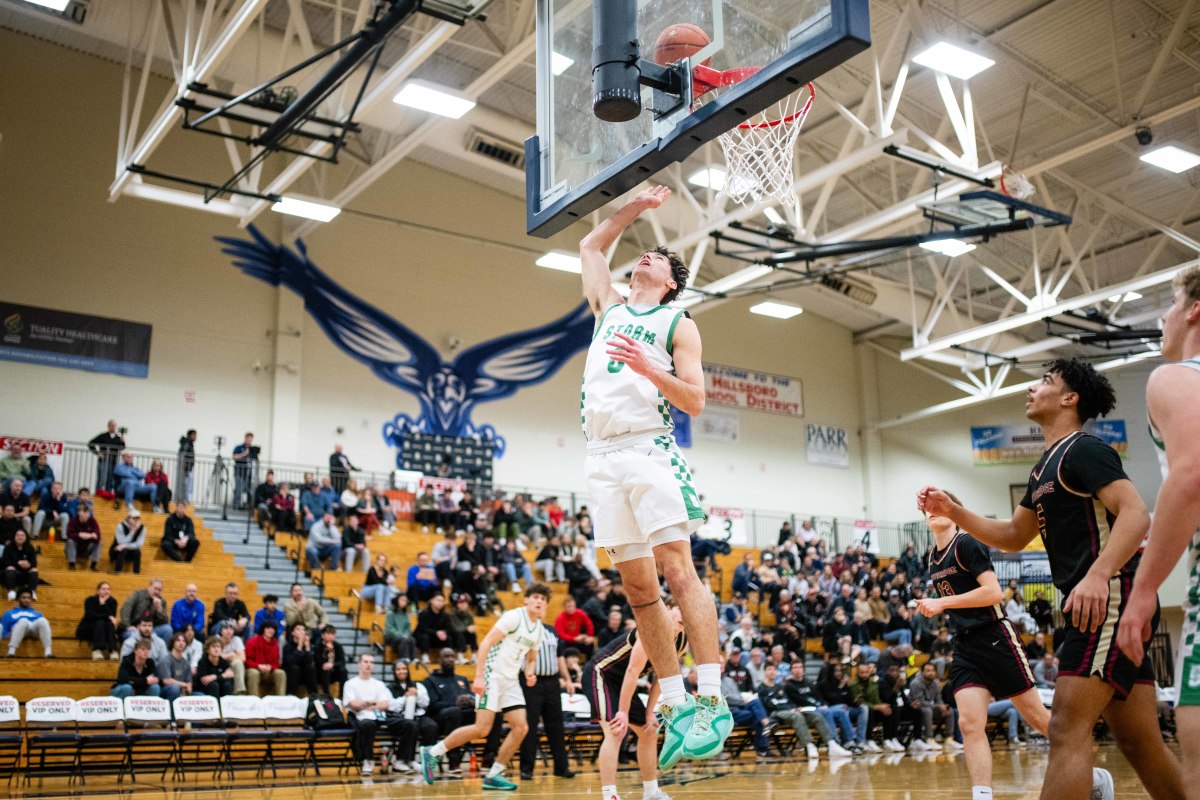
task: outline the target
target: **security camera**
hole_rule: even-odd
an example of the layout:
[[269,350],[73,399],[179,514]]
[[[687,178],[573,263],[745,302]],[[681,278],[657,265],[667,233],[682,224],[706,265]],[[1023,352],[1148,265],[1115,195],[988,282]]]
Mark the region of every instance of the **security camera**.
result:
[[1139,126],[1135,131],[1135,137],[1139,145],[1144,146],[1149,146],[1153,141],[1153,134],[1149,126]]

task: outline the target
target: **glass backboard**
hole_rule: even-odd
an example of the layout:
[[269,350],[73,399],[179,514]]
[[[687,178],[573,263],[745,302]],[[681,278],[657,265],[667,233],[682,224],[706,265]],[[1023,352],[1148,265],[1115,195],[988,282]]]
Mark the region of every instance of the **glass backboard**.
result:
[[[673,163],[680,162],[706,142],[762,110],[870,46],[868,0],[637,0],[637,32],[641,58],[653,62],[658,36],[679,23],[695,24],[711,41],[692,57],[685,69],[685,100],[669,114],[656,114],[654,91],[642,86],[642,113],[630,122],[603,122],[594,115],[592,75],[594,8],[589,0],[537,0],[537,135],[526,141],[527,232],[543,237],[552,235]],[[691,98],[691,69],[699,63],[721,72],[749,67],[762,68],[735,85],[699,98]],[[608,0],[594,0],[603,9]]]

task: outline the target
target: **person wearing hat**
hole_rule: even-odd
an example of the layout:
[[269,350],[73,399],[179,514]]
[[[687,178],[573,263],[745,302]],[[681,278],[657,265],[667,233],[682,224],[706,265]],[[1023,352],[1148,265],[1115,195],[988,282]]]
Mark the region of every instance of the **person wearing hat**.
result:
[[140,511],[136,508],[131,507],[128,511],[126,518],[117,525],[113,542],[110,546],[108,554],[114,572],[119,573],[123,571],[126,563],[132,564],[133,573],[140,573],[141,559],[141,552],[146,536],[146,530],[142,522]]

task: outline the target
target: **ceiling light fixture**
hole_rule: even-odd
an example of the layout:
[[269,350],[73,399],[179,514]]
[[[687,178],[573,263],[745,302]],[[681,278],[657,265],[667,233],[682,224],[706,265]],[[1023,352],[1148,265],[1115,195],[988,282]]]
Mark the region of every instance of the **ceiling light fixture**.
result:
[[764,301],[750,308],[749,312],[779,319],[789,319],[803,313],[802,307],[770,301]]
[[337,207],[292,197],[284,197],[272,206],[272,210],[284,214],[300,217],[319,222],[328,222],[335,218],[341,213],[341,209]]
[[1120,294],[1109,297],[1107,301],[1114,303],[1121,302],[1122,300],[1127,303],[1135,300],[1142,299],[1143,295],[1135,291],[1130,291],[1125,293],[1123,297]]
[[1172,145],[1166,145],[1140,156],[1140,160],[1174,173],[1180,173],[1188,170],[1200,164],[1200,155],[1188,151]]
[[976,245],[968,243],[958,239],[949,238],[930,241],[920,243],[920,247],[929,251],[937,253],[951,258],[959,256],[976,249]]
[[726,170],[716,167],[710,167],[697,171],[688,177],[688,182],[691,184],[701,188],[711,188],[719,191],[723,188],[726,178]]
[[940,41],[911,58],[913,62],[953,77],[966,80],[995,65],[994,61],[978,54],[944,41]]
[[578,274],[581,274],[582,270],[581,259],[577,256],[557,251],[550,251],[536,260],[536,265],[545,268]]
[[25,0],[27,3],[52,10],[57,12],[61,12],[65,11],[71,0]]
[[461,118],[476,105],[475,101],[444,87],[416,79],[409,81],[393,98],[394,103],[454,119]]

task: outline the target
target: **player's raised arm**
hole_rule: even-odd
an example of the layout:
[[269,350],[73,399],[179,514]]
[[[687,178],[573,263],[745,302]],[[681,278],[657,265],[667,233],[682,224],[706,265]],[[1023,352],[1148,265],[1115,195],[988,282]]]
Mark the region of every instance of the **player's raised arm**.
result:
[[935,487],[927,486],[919,491],[917,497],[918,508],[922,511],[947,517],[984,544],[1006,551],[1015,552],[1023,549],[1039,533],[1036,517],[1031,510],[1023,506],[1018,506],[1011,519],[1005,520],[990,519],[979,515],[954,502],[943,492]]
[[606,253],[617,240],[622,231],[647,209],[657,208],[670,197],[671,190],[663,185],[641,191],[636,197],[591,231],[580,243],[580,253],[582,268],[583,293],[594,313],[599,315],[609,306],[622,302],[621,297],[612,286],[610,266]]

